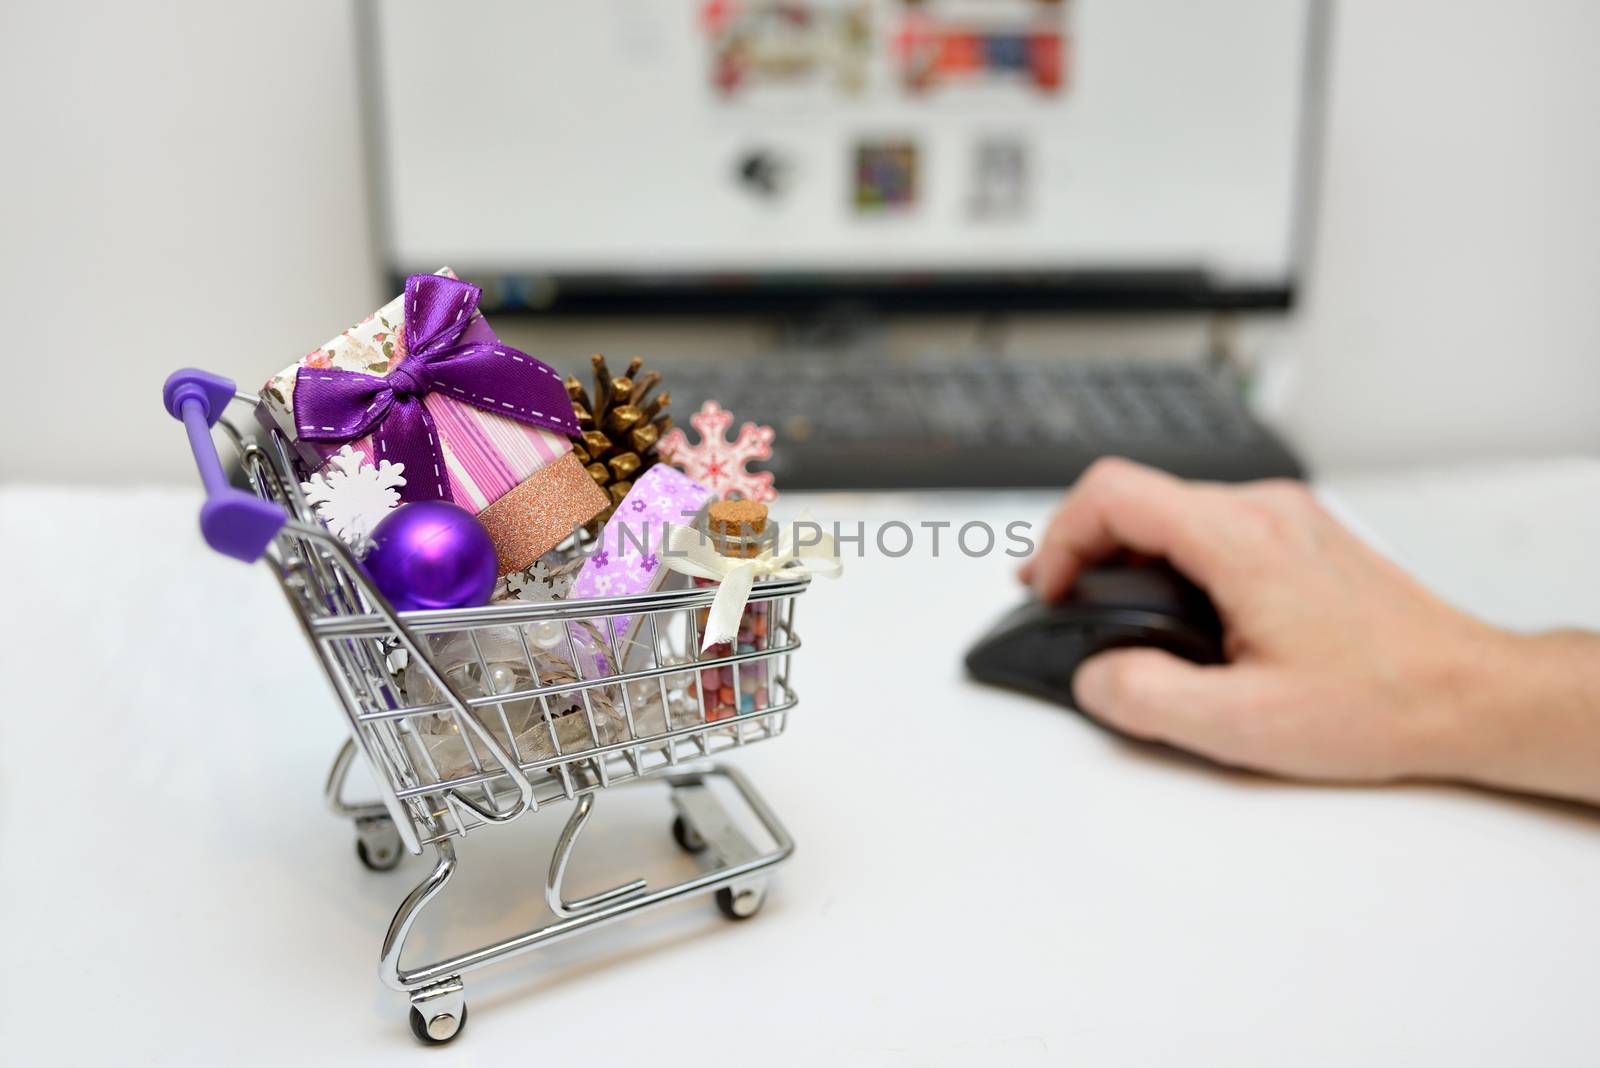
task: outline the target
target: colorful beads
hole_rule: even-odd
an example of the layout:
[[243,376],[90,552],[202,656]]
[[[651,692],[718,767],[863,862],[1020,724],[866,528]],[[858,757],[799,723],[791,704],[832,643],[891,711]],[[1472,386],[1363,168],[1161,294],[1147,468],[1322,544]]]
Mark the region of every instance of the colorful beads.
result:
[[[715,664],[703,667],[697,672],[698,692],[704,695],[705,714],[708,721],[719,721],[738,715],[762,712],[771,706],[768,663],[762,660],[744,660],[737,664]],[[702,661],[757,655],[768,649],[770,606],[759,603],[747,606],[734,642],[714,644],[699,654]],[[705,610],[698,611],[701,634],[705,623]]]

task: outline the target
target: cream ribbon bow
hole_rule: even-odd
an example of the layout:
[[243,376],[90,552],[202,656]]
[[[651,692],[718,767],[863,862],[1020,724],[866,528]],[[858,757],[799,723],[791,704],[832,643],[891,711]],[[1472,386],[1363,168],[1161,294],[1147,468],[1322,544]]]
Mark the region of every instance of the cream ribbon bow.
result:
[[[803,517],[790,525],[780,525],[776,549],[768,548],[752,558],[725,557],[717,552],[709,536],[694,528],[676,524],[665,524],[661,564],[670,570],[694,577],[719,581],[719,587],[709,611],[701,652],[713,645],[733,641],[754,583],[759,578],[795,578],[806,574],[837,578],[844,571],[834,538]],[[796,530],[803,525],[820,540],[797,546]]]

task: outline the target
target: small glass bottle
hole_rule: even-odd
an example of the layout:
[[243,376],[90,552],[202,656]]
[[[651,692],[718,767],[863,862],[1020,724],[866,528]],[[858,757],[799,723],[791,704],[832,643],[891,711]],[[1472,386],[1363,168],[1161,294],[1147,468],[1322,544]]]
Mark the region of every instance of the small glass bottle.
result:
[[[763,710],[769,706],[768,667],[765,661],[746,662],[701,669],[700,680],[708,720],[719,720]],[[706,513],[706,530],[716,551],[725,557],[750,558],[762,552],[768,512],[761,503],[743,500],[712,502]],[[769,620],[768,605],[763,602],[745,606],[734,641],[712,644],[701,656],[719,659],[741,653],[758,653],[768,648]],[[700,609],[697,616],[702,634],[708,622],[709,609]],[[715,586],[715,580],[695,579],[698,586]]]

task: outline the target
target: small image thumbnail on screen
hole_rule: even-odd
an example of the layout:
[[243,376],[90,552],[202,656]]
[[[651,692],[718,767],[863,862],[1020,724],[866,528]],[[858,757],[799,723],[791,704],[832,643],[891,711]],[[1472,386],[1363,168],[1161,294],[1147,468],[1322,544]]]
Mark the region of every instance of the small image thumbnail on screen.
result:
[[1068,2],[1061,0],[903,0],[904,13],[893,39],[894,63],[900,83],[915,95],[950,87],[1015,83],[1048,95],[1060,94],[1068,84],[1069,42],[1066,29]]
[[711,85],[722,96],[732,99],[763,86],[829,86],[846,96],[860,93],[866,88],[871,57],[871,22],[866,3],[825,3],[802,0],[710,0],[701,7],[700,28],[709,46]]
[[858,141],[854,151],[853,203],[858,212],[904,211],[916,206],[918,195],[918,149],[914,143],[904,140]]

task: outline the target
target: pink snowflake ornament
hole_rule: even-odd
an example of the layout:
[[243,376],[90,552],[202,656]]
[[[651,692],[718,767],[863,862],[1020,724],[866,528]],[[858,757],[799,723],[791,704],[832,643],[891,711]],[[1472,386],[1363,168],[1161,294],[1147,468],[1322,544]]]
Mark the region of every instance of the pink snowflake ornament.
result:
[[727,441],[727,433],[735,418],[714,400],[708,400],[689,421],[701,438],[698,444],[690,445],[682,428],[674,428],[661,438],[657,446],[659,455],[722,499],[738,496],[751,501],[768,502],[776,499],[772,472],[747,470],[746,465],[753,461],[770,459],[775,432],[771,427],[744,422],[734,442]]

